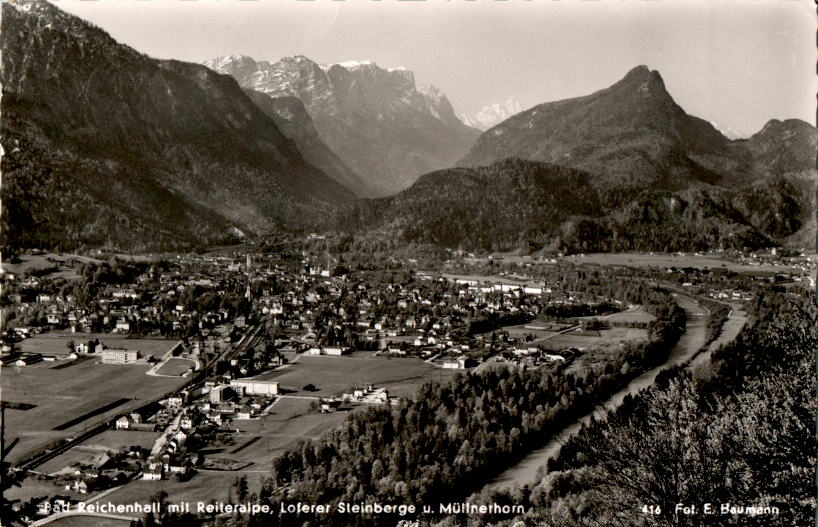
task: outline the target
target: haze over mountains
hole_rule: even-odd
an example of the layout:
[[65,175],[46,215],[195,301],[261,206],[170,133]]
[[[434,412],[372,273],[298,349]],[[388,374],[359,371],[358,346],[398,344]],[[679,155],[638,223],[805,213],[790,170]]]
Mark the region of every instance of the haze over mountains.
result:
[[489,107],[474,125],[489,128],[483,133],[462,123],[444,94],[432,86],[417,87],[412,73],[402,68],[386,69],[366,61],[322,66],[300,55],[271,63],[240,56],[222,57],[204,65],[152,59],[116,42],[100,29],[41,0],[26,0],[2,6],[3,160],[3,242],[5,246],[64,248],[107,246],[136,250],[203,247],[278,230],[336,229],[367,241],[410,242],[489,250],[703,250],[720,247],[758,247],[779,244],[811,246],[815,241],[816,177],[815,162],[816,128],[800,120],[772,120],[750,138],[730,140],[707,121],[688,115],[670,96],[659,73],[639,65],[610,87],[585,96],[541,104],[521,112],[515,101]]
[[303,102],[321,138],[343,161],[367,183],[366,189],[352,188],[361,195],[386,195],[407,187],[423,173],[453,165],[468,149],[480,132],[464,125],[457,117],[445,94],[433,86],[416,86],[413,72],[400,68],[382,68],[370,61],[321,65],[303,56],[286,57],[276,62],[258,61],[246,56],[227,56],[208,61],[204,64],[216,71],[233,76],[243,87],[264,93],[273,97],[294,96]]

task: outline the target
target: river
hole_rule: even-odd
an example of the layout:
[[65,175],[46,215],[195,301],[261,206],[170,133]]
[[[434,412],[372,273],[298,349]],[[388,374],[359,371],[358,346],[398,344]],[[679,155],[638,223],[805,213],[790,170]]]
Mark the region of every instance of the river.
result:
[[[657,375],[666,368],[684,364],[692,360],[703,347],[706,337],[706,325],[708,310],[691,299],[683,296],[677,296],[676,300],[685,311],[687,315],[686,331],[680,338],[664,363],[647,371],[635,378],[626,386],[592,411],[566,427],[543,446],[532,451],[513,466],[503,472],[486,485],[486,489],[499,489],[536,483],[539,469],[547,464],[548,460],[557,455],[565,441],[576,433],[595,416],[599,418],[604,417],[608,410],[619,407],[627,395],[633,395],[654,384]],[[729,333],[734,337],[743,325],[743,318],[740,326],[734,323]],[[697,358],[702,362],[709,352],[699,354]],[[731,320],[743,313],[731,314]]]

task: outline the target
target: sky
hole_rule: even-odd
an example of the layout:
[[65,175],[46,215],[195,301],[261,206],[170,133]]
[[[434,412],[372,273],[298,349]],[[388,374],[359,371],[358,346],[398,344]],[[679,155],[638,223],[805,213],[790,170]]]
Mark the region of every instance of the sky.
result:
[[274,60],[299,53],[321,63],[371,59],[383,67],[402,66],[414,72],[417,83],[431,83],[444,91],[458,113],[473,115],[483,106],[516,97],[524,108],[545,102],[583,95],[611,85],[640,63],[660,72],[671,95],[687,112],[748,136],[757,131],[770,119],[799,118],[815,124],[816,84],[815,6],[807,0],[262,0],[51,0],[54,4],[101,27],[119,41],[151,56],[198,62],[224,55],[241,54],[260,60]]

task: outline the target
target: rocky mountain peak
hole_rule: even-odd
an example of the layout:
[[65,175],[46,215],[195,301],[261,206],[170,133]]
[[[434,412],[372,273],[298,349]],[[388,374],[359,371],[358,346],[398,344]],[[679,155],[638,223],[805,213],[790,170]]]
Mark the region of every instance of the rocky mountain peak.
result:
[[456,116],[449,101],[443,92],[434,86],[418,86],[412,71],[402,67],[383,67],[371,60],[348,61],[331,64],[318,64],[305,56],[283,57],[275,63],[256,61],[254,68],[245,69],[234,66],[238,59],[228,60],[215,59],[205,63],[220,72],[232,75],[242,87],[264,93],[272,97],[294,96],[303,103],[319,135],[350,169],[361,175],[370,188],[361,193],[382,195],[405,188],[420,174],[451,165],[466,151],[477,134],[476,130],[465,126]]
[[637,65],[627,72],[622,81],[645,80],[650,77],[652,73],[656,73],[658,76],[658,73],[650,70],[648,66],[644,65]]
[[608,89],[612,92],[617,92],[623,95],[637,96],[640,99],[663,99],[669,101],[673,101],[669,93],[668,93],[663,79],[659,72],[655,70],[650,70],[647,66],[641,65],[632,69],[618,82],[613,85]]
[[[282,223],[306,218],[328,206],[354,197],[351,192],[306,161],[293,143],[278,130],[276,123],[250,100],[234,79],[200,65],[177,61],[152,59],[116,41],[103,30],[44,1],[30,0],[16,5],[4,2],[2,24],[3,137],[28,145],[24,157],[4,159],[4,182],[25,189],[39,186],[30,201],[28,214],[41,214],[42,221],[58,226],[64,239],[96,241],[95,232],[111,232],[112,238],[132,243],[128,233],[136,223],[144,244],[159,236],[163,243],[190,243],[191,239],[223,236],[229,223],[247,233],[262,232]],[[220,60],[222,69],[252,65],[252,59],[236,56]],[[70,202],[88,202],[89,215],[66,217]],[[32,183],[32,176],[39,174],[60,174],[59,180],[50,176],[43,185]],[[15,243],[38,243],[22,233]],[[95,217],[107,217],[105,226],[97,225]],[[8,168],[6,161],[17,163],[17,170]],[[25,219],[14,228],[25,227]]]
[[429,99],[435,101],[441,101],[447,98],[445,94],[439,89],[431,83],[426,83],[417,85],[417,91],[425,96]]
[[234,76],[242,76],[247,74],[257,68],[257,63],[253,58],[243,55],[229,55],[210,60],[202,63],[207,67],[217,72]]
[[[667,91],[661,75],[644,65],[631,69],[619,82],[586,96],[541,104],[505,120],[482,135],[462,163],[469,166],[483,165],[505,157],[513,156],[567,165],[600,174],[614,182],[640,183],[665,178],[674,185],[679,173],[688,171],[684,155],[707,155],[728,141],[706,121],[687,115]],[[659,177],[655,166],[667,164],[669,159],[672,165]],[[616,149],[627,153],[616,157],[609,154]]]
[[787,119],[783,121],[776,119],[771,119],[752,137],[779,136],[785,138],[793,137],[799,134],[814,134],[814,127],[808,123],[799,119]]

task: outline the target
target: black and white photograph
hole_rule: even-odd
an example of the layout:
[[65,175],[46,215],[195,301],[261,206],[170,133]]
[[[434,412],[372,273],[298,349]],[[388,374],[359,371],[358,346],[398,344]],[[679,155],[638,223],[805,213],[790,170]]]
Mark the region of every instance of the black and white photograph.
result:
[[0,34],[0,527],[809,527],[817,524],[818,172],[816,5],[809,0],[2,0]]

